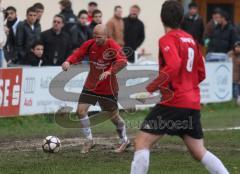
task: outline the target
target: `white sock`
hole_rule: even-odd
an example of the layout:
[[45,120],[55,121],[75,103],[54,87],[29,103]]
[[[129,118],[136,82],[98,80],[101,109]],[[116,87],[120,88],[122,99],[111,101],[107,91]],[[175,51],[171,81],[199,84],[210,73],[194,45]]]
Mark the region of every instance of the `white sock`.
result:
[[88,117],[88,116],[83,117],[85,118],[80,119],[81,129],[82,132],[85,137],[86,138],[90,140],[92,140],[93,139],[91,130],[90,125],[90,121]]
[[149,149],[145,149],[137,151],[134,154],[134,158],[132,162],[131,169],[131,174],[147,174],[149,166],[149,161],[150,153]]
[[210,173],[211,174],[229,174],[229,173],[225,167],[222,163],[215,155],[208,151],[207,151],[203,157],[201,161],[201,162],[206,168]]
[[115,125],[117,129],[116,128],[119,137],[121,141],[121,143],[126,142],[128,139],[126,131],[126,128],[124,120],[119,116],[119,119],[117,121],[113,120],[112,121]]

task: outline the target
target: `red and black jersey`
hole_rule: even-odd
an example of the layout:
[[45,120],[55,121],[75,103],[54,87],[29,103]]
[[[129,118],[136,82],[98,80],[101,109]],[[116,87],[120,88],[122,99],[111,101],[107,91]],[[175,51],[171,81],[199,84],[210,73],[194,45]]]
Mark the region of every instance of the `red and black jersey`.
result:
[[[108,95],[116,95],[118,92],[118,85],[116,77],[116,73],[125,67],[127,64],[126,58],[122,51],[121,47],[112,39],[107,39],[105,43],[106,44],[104,44],[100,46],[97,45],[94,39],[92,39],[86,42],[71,55],[66,60],[72,64],[75,64],[81,61],[85,56],[89,56],[90,71],[88,75],[87,79],[85,83],[85,88],[97,94]],[[106,79],[101,81],[99,80],[99,76],[106,71],[111,71],[111,75],[106,78]]]
[[168,106],[181,108],[200,109],[200,91],[199,86],[200,82],[205,79],[205,67],[203,57],[201,51],[198,44],[193,40],[192,36],[183,31],[179,29],[175,29],[170,31],[159,40],[159,74],[158,78],[148,85],[146,89],[151,93],[157,90],[161,91],[163,97],[159,104]]

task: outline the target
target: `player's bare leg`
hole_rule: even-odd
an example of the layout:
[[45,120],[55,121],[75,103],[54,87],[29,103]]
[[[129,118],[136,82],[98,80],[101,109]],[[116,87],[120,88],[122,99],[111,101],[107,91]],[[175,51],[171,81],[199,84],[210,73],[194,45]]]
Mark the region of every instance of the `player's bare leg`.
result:
[[123,119],[119,114],[119,110],[117,110],[119,109],[115,110],[109,113],[109,116],[112,122],[116,127],[116,130],[120,139],[119,145],[118,146],[115,150],[116,153],[120,153],[124,151],[130,144],[130,142],[127,136],[126,131],[126,127],[125,123]]
[[134,159],[133,159],[131,167],[131,174],[147,174],[149,166],[150,150],[153,144],[155,144],[159,139],[163,137],[163,135],[155,135],[147,133],[140,131],[140,132],[137,136],[134,143],[135,147]]
[[92,134],[90,126],[90,121],[88,115],[87,115],[90,104],[88,104],[80,103],[79,105],[78,103],[77,114],[80,120],[80,124],[82,133],[86,139],[84,143],[82,148],[81,153],[88,153],[94,145]]
[[185,135],[183,140],[192,156],[193,156],[193,158],[201,162],[211,174],[230,174],[222,163],[215,155],[208,151],[207,150],[204,146],[204,144],[203,139],[195,139],[189,136]]

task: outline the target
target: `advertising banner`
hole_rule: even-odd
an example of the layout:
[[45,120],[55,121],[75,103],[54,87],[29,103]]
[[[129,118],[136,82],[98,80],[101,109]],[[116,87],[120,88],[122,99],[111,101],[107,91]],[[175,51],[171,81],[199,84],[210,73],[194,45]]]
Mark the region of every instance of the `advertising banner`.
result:
[[16,68],[12,69],[1,69],[0,72],[0,117],[13,116],[17,116],[19,115],[20,107],[21,89],[22,81],[22,69],[20,68]]
[[232,63],[230,62],[222,62],[224,63],[218,62],[210,62],[206,64],[206,79],[202,82],[200,86],[201,92],[201,103],[214,103],[230,101],[232,98],[232,83],[233,79],[232,78]]
[[[73,112],[76,110],[78,98],[84,85],[89,69],[88,65],[79,65],[68,72],[62,72],[61,67],[25,67],[21,69],[16,68],[10,69],[0,69],[0,117],[10,116],[40,114],[43,113],[53,113],[63,106],[67,106],[71,107]],[[160,100],[161,95],[157,93],[154,93],[154,97],[146,102],[136,101],[133,97],[139,93],[145,91],[145,86],[158,75],[158,65],[154,64],[149,65],[129,65],[118,74],[119,92],[118,100],[119,102],[119,107],[125,109],[147,107],[152,106]],[[206,79],[200,84],[201,94],[201,103],[213,103],[230,101],[232,98],[232,62],[208,62],[206,65]],[[91,106],[89,111],[95,111],[100,110],[99,106]]]

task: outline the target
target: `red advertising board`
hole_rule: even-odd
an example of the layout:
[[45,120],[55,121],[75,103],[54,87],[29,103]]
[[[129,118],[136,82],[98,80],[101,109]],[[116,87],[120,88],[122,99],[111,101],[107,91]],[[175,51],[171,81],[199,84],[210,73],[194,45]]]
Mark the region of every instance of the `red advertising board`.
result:
[[20,107],[20,103],[22,79],[22,69],[20,68],[15,68],[13,69],[0,69],[0,117],[6,117],[17,116],[19,115]]

